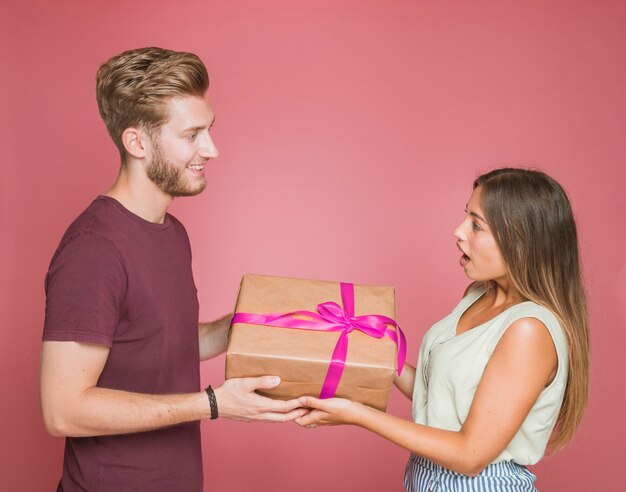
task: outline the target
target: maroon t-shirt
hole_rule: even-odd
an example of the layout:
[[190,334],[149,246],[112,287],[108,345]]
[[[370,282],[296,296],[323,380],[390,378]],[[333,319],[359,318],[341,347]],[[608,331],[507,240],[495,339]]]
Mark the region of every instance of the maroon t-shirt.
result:
[[[163,224],[151,223],[130,212],[113,198],[100,196],[69,226],[53,258],[46,279],[46,313],[43,341],[74,341],[101,344],[110,347],[108,359],[98,382],[100,387],[150,394],[193,393],[200,390],[198,324],[199,305],[191,268],[191,251],[186,231],[180,222],[168,213]],[[70,491],[201,491],[203,478],[199,421],[158,430],[133,434],[66,439],[61,490]]]

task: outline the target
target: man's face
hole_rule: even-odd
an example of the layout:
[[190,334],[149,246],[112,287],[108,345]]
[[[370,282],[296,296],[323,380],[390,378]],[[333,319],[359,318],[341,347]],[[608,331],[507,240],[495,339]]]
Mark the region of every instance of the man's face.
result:
[[206,98],[194,96],[184,96],[170,99],[167,104],[170,119],[158,129],[152,141],[152,157],[146,168],[147,176],[164,192],[172,197],[183,196],[193,196],[203,191],[206,185],[206,179],[204,175],[204,167],[208,160],[218,156],[218,151],[213,142],[209,132],[214,120],[214,114]]

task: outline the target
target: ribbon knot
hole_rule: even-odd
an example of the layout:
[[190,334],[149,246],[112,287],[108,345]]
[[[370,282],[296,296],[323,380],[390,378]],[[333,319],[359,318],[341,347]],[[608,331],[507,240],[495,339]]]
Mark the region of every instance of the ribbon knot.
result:
[[[348,334],[356,329],[372,337],[377,338],[387,337],[394,341],[397,347],[397,370],[399,375],[402,371],[406,355],[406,341],[405,336],[400,327],[393,319],[382,315],[367,315],[355,316],[354,303],[354,285],[350,283],[340,283],[343,307],[332,301],[322,303],[317,306],[317,313],[309,311],[295,311],[290,313],[261,315],[248,313],[236,313],[233,318],[232,323],[244,323],[278,327],[320,331],[341,332],[333,352],[328,370],[320,394],[321,399],[334,397],[346,363],[348,344]],[[393,325],[397,330],[390,329],[387,325]]]

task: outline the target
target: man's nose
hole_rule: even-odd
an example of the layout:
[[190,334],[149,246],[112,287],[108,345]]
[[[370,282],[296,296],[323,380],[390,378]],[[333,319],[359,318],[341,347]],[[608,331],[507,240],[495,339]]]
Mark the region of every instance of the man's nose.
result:
[[201,146],[199,152],[200,156],[204,158],[213,158],[211,159],[218,158],[219,152],[213,141],[213,140],[208,131],[204,136],[201,142]]

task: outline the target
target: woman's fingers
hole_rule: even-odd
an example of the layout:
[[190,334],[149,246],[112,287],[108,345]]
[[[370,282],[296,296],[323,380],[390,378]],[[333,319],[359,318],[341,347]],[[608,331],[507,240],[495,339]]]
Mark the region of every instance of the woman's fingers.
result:
[[324,410],[326,406],[325,404],[327,400],[322,400],[314,397],[308,396],[303,396],[298,399],[301,406],[306,407],[317,409]]
[[308,414],[301,417],[295,419],[295,422],[302,427],[309,428],[313,428],[319,425],[328,425],[333,423],[327,420],[329,416],[328,414],[322,411],[318,410],[311,410]]

